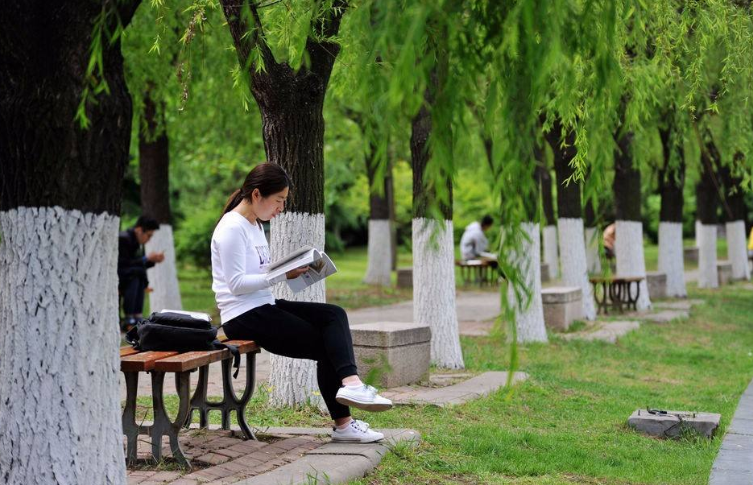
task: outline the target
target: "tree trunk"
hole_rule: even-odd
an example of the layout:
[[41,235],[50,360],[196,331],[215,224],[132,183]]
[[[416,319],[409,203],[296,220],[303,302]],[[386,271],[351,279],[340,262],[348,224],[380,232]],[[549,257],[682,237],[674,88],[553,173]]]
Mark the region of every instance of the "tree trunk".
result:
[[[750,270],[747,251],[746,222],[747,211],[745,206],[743,180],[733,174],[731,167],[724,166],[719,169],[724,189],[725,209],[727,214],[726,233],[728,252],[728,259],[732,266],[732,277],[736,280],[750,280]],[[742,154],[737,154],[734,158],[735,163],[740,163],[742,159]]]
[[[263,31],[256,4],[226,0],[220,0],[241,66],[247,66],[251,82],[251,92],[259,107],[262,120],[262,132],[267,160],[280,165],[286,170],[292,181],[286,211],[271,222],[270,251],[273,260],[305,244],[324,250],[324,130],[323,105],[332,69],[340,49],[339,44],[327,40],[337,35],[346,4],[339,0],[332,5],[329,15],[311,27],[323,40],[308,38],[305,47],[309,62],[296,71],[286,63],[276,61],[263,36]],[[314,394],[316,378],[315,365],[312,361],[293,359],[273,355],[270,360],[271,401],[277,405],[297,405],[318,400]],[[275,297],[296,301],[325,301],[324,281],[294,295],[282,284],[274,289]],[[258,49],[264,62],[264,69],[260,69],[248,58],[253,47]],[[241,10],[246,4],[254,18],[253,26],[246,23],[247,17]]]
[[165,309],[182,310],[182,305],[178,281],[170,204],[169,173],[169,148],[168,137],[164,121],[160,124],[158,118],[161,114],[148,89],[144,96],[144,116],[139,134],[139,167],[141,187],[141,202],[142,214],[154,218],[160,225],[159,229],[145,246],[145,252],[164,252],[165,257],[164,261],[147,270],[148,279],[153,290],[150,294],[150,309],[155,312]]
[[550,275],[552,279],[559,279],[559,263],[557,231],[552,195],[552,184],[551,175],[545,161],[542,156],[542,162],[537,165],[537,174],[542,200],[543,211],[546,224],[542,232],[543,238],[543,247],[544,263],[548,265]]
[[577,153],[574,146],[575,138],[574,132],[568,131],[564,139],[564,146],[561,140],[562,126],[560,122],[556,120],[553,127],[546,135],[554,154],[554,164],[557,183],[558,221],[560,253],[562,257],[562,282],[567,286],[579,287],[582,292],[582,306],[584,318],[592,321],[596,316],[596,310],[592,287],[589,281],[586,252],[584,228],[582,213],[580,186],[573,181],[566,182],[572,176],[574,171],[570,164]]
[[719,183],[716,177],[716,168],[718,164],[719,156],[714,143],[709,133],[705,133],[707,138],[704,142],[701,153],[702,172],[700,181],[696,187],[696,199],[697,215],[699,222],[697,237],[699,252],[698,288],[715,288],[719,287],[717,263],[717,233],[719,198],[718,187]]
[[588,274],[596,274],[601,273],[601,263],[599,251],[601,240],[601,232],[598,227],[595,212],[592,201],[589,200],[586,204],[585,209],[585,217],[584,221],[585,229],[585,239],[587,268]]
[[507,290],[507,298],[515,312],[516,338],[519,343],[538,342],[548,342],[544,320],[541,293],[540,250],[540,235],[539,224],[531,222],[526,222],[515,228],[506,225],[507,233],[506,238],[517,238],[517,248],[506,253],[507,263],[518,269],[522,285],[517,285],[508,281]]
[[[661,198],[659,233],[659,247],[658,270],[666,274],[667,282],[667,296],[683,298],[687,296],[684,269],[684,254],[682,234],[683,205],[684,207],[683,191],[685,175],[685,167],[684,152],[681,142],[676,147],[673,138],[674,126],[670,124],[665,128],[660,129],[664,158],[663,166],[659,173],[659,190]],[[677,160],[673,161],[673,153],[677,154]]]
[[617,147],[615,154],[615,169],[614,184],[616,219],[615,249],[616,269],[617,274],[624,277],[643,277],[644,279],[640,284],[640,296],[637,303],[637,308],[640,312],[651,308],[651,303],[645,278],[646,276],[641,217],[641,192],[640,173],[634,166],[632,150],[633,134],[628,132],[616,137]]
[[[122,180],[128,157],[132,113],[131,100],[124,78],[120,43],[103,40],[102,74],[110,93],[101,93],[86,107],[91,128],[82,130],[75,118],[85,84],[93,26],[104,5],[95,3],[10,2],[0,22],[0,50],[4,55],[0,68],[0,243],[0,464],[0,482],[9,484],[90,483],[126,484],[120,410],[116,258]],[[127,26],[139,2],[118,3],[122,25]]]
[[389,180],[386,174],[381,181],[381,191],[375,187],[378,168],[375,153],[376,147],[372,146],[370,151],[366,155],[366,165],[369,184],[370,208],[370,213],[368,239],[368,265],[364,283],[383,286],[390,286],[391,280],[392,257],[391,253],[392,247],[391,241],[392,235],[390,213],[390,202],[388,198],[390,194]]
[[413,120],[410,144],[413,170],[413,285],[414,323],[430,326],[432,334],[431,345],[431,361],[439,367],[454,369],[465,368],[460,344],[455,295],[455,280],[452,214],[452,184],[450,175],[446,174],[444,182],[449,195],[448,201],[438,203],[444,221],[437,221],[429,216],[429,207],[437,201],[437,187],[423,179],[426,169],[431,160],[428,139],[432,129],[430,109],[432,98],[431,90],[436,88],[438,83],[435,78],[434,86],[426,91],[426,103]]

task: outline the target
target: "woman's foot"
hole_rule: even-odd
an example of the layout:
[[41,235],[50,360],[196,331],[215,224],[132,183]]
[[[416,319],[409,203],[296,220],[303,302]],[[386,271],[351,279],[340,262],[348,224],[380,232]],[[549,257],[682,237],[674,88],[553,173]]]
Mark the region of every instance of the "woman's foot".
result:
[[364,384],[359,386],[345,386],[340,388],[336,395],[336,401],[341,404],[358,408],[364,410],[376,412],[389,410],[393,406],[391,400],[385,398],[377,394],[377,390],[373,387],[369,385]]
[[370,429],[369,428],[369,424],[359,420],[351,420],[343,429],[333,428],[332,437],[332,441],[339,442],[366,443],[370,443],[382,440],[384,436],[383,434]]

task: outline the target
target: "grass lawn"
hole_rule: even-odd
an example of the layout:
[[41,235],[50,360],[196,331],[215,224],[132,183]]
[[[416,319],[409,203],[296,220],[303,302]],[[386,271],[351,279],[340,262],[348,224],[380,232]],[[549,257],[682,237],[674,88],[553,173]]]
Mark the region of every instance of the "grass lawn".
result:
[[[691,319],[668,324],[646,324],[614,345],[596,342],[568,342],[550,333],[550,343],[521,346],[519,369],[530,374],[530,379],[510,392],[501,391],[489,397],[452,408],[410,407],[379,414],[356,412],[356,417],[367,420],[374,428],[407,427],[418,430],[425,440],[417,450],[401,448],[388,455],[373,475],[351,483],[359,485],[393,484],[496,483],[527,484],[706,484],[725,429],[729,424],[739,398],[753,374],[753,299],[750,290],[739,284],[713,291],[690,288],[689,297],[703,299],[706,303],[694,308]],[[643,436],[627,428],[626,419],[636,408],[648,406],[671,410],[691,410],[722,413],[722,426],[712,441],[690,437],[672,442]],[[277,410],[268,406],[264,389],[254,397],[249,408],[249,422],[254,426],[328,426],[328,418],[312,407]],[[503,335],[493,337],[461,339],[467,369],[474,371],[507,370],[510,347]],[[342,281],[330,277],[328,292],[359,292],[360,278],[365,266],[364,253],[353,252],[336,258]],[[184,270],[182,282],[185,302],[213,304],[199,284],[192,288]],[[350,296],[343,301],[375,301],[381,296]],[[647,261],[651,261],[656,249],[646,248]],[[177,399],[168,399],[168,407],[176,410]],[[210,420],[219,424],[219,414],[213,413]]]

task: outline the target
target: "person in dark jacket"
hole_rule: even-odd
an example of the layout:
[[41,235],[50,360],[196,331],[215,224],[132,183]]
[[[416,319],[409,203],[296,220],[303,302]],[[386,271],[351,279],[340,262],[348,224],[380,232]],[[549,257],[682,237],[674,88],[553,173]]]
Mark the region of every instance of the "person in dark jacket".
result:
[[119,236],[119,248],[117,269],[119,281],[119,291],[123,298],[123,310],[126,318],[120,326],[125,330],[134,325],[143,317],[143,311],[144,294],[148,284],[146,270],[164,260],[164,253],[154,252],[144,255],[143,245],[147,243],[159,227],[157,221],[149,217],[141,216],[133,227],[121,232]]

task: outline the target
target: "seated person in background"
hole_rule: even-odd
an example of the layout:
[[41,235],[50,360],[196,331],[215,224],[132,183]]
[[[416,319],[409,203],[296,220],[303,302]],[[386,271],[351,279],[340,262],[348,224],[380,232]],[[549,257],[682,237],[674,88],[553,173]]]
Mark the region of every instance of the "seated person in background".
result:
[[123,306],[125,319],[120,328],[126,330],[141,320],[143,311],[144,293],[148,285],[146,269],[164,260],[164,253],[153,252],[145,256],[143,247],[151,238],[159,226],[156,220],[148,217],[140,216],[134,227],[119,233],[119,241],[118,264],[117,268],[119,283],[119,291],[123,298]]
[[748,251],[748,255],[749,259],[753,259],[753,226],[749,234]]
[[466,227],[461,239],[460,244],[461,258],[465,261],[481,257],[496,260],[496,255],[486,252],[488,247],[488,241],[484,233],[490,229],[494,221],[489,215],[485,215],[480,222],[473,222]]
[[605,255],[608,260],[611,260],[615,258],[614,248],[616,237],[616,227],[615,223],[612,223],[606,227],[603,233],[603,243],[605,250]]

